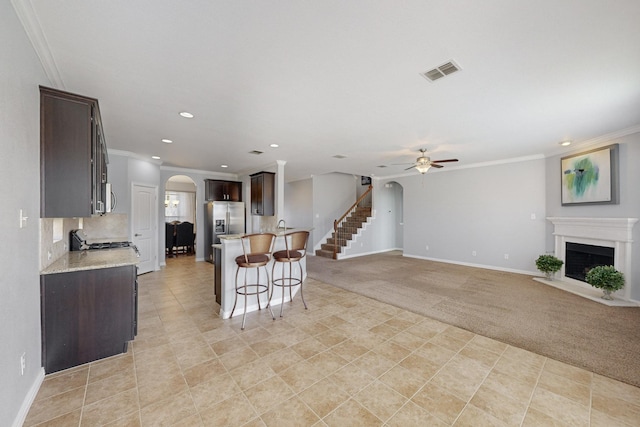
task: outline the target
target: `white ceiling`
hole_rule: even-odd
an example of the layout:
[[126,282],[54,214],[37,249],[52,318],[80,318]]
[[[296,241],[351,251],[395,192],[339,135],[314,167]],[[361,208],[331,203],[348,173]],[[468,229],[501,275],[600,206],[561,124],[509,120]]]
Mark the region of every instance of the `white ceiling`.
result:
[[[461,162],[446,164],[446,168],[563,152],[557,143],[570,138],[578,147],[640,130],[640,0],[488,0],[424,0],[420,1],[328,0],[217,1],[211,0],[12,0],[54,86],[99,99],[108,147],[145,156],[159,155],[163,165],[241,174],[271,167],[276,160],[285,160],[287,182],[333,171],[380,177],[403,174],[405,167],[392,164],[414,161],[420,148],[428,148],[432,159],[459,158]],[[429,82],[419,74],[453,59],[462,70],[435,82]],[[185,109],[196,116],[188,121],[177,114]],[[173,144],[161,143],[162,137],[174,140]],[[248,154],[253,150],[264,151],[262,155]]]

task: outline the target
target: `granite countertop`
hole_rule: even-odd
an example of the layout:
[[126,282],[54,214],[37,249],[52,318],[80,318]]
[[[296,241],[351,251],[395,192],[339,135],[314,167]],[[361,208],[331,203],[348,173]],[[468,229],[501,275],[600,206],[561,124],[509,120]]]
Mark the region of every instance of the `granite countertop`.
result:
[[117,267],[137,264],[139,260],[133,248],[115,248],[113,249],[91,250],[74,251],[68,252],[39,273],[43,275],[95,269]]
[[[314,228],[287,228],[285,229],[280,228],[273,230],[265,230],[264,233],[274,233],[277,237],[282,236],[286,234],[298,231],[312,231]],[[219,237],[222,240],[232,240],[239,239],[245,234],[230,234],[228,235],[223,235]],[[250,232],[246,234],[251,234]],[[257,232],[253,234],[257,234]]]

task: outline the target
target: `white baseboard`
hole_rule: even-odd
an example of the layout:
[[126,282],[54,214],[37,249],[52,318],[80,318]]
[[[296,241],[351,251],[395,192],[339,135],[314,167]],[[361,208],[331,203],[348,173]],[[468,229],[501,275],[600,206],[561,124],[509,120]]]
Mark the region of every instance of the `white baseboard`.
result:
[[536,271],[531,271],[500,267],[495,266],[462,262],[443,259],[432,258],[412,255],[404,254],[405,257],[420,259],[438,262],[460,265],[485,269],[492,270],[508,272],[520,274],[536,276],[540,273]]
[[40,388],[45,376],[44,368],[40,368],[40,369],[36,378],[29,390],[14,421],[12,425],[14,427],[21,427],[25,421],[32,404],[34,401]]

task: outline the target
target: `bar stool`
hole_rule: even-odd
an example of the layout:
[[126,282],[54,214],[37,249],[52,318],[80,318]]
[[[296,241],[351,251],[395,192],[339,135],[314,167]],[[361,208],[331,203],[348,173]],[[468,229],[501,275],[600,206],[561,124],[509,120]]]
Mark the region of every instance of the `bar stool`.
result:
[[[307,309],[303,294],[303,271],[300,262],[306,255],[309,231],[298,231],[289,233],[284,235],[285,245],[285,250],[275,251],[273,255],[274,262],[272,268],[272,285],[273,285],[269,299],[269,304],[273,295],[273,290],[275,286],[281,287],[282,291],[282,299],[280,313],[280,317],[282,317],[282,310],[284,303],[285,288],[289,288],[290,299],[292,302],[292,288],[299,285],[301,298],[304,306]],[[282,268],[282,278],[275,279],[274,271],[277,263],[283,263]],[[300,277],[294,277],[292,273],[292,263],[297,262],[300,269]],[[285,278],[285,267],[284,263],[289,263],[289,276]]]
[[[244,311],[241,329],[244,331],[247,306],[247,295],[256,295],[259,309],[261,310],[260,301],[260,294],[267,293],[268,297],[269,285],[269,278],[267,266],[271,259],[271,255],[276,235],[268,232],[241,236],[243,255],[236,257],[235,261],[237,265],[235,284],[236,294],[234,304],[230,317],[232,317],[236,307],[238,299],[238,295],[244,295]],[[256,283],[247,283],[247,279],[248,269],[256,268]],[[266,274],[266,284],[260,283],[260,268],[263,267]],[[244,280],[241,286],[238,282],[238,276],[241,268],[245,268],[244,275]],[[271,313],[272,318],[276,320],[270,306],[269,300],[267,300],[267,307]]]

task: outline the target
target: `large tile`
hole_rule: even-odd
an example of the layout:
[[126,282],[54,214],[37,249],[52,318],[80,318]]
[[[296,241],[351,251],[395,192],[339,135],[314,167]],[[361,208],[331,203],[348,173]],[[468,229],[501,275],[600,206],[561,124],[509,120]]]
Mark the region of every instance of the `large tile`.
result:
[[466,401],[461,399],[445,390],[439,387],[428,384],[412,397],[411,401],[444,422],[450,425],[455,421],[466,405]]
[[381,420],[386,421],[392,417],[409,399],[382,382],[377,380],[362,390],[353,398],[369,411]]
[[299,393],[320,380],[328,374],[321,367],[317,366],[309,361],[303,360],[294,364],[287,369],[279,373],[279,377],[286,382],[294,392]]
[[222,374],[209,381],[200,383],[195,386],[190,388],[191,396],[197,409],[201,411],[227,399],[230,396],[239,394],[242,391],[232,376],[228,374]]
[[104,379],[88,384],[85,397],[84,404],[87,405],[103,399],[137,387],[134,370],[130,367]]
[[281,403],[262,415],[261,418],[265,425],[269,427],[300,427],[317,425],[320,419],[300,398],[294,396],[288,400]]
[[189,392],[185,391],[149,405],[141,409],[141,418],[143,427],[151,427],[176,424],[180,421],[197,413],[194,403]]
[[75,389],[86,386],[89,372],[89,366],[85,365],[81,369],[77,369],[61,372],[56,375],[46,376],[40,388],[36,397],[36,401],[40,400]]
[[94,426],[103,425],[112,422],[121,418],[128,414],[137,413],[140,409],[138,401],[138,393],[137,389],[132,389],[126,391],[88,405],[83,408],[81,425]]
[[502,421],[507,425],[519,425],[524,418],[528,405],[528,401],[514,399],[509,396],[498,392],[488,387],[481,386],[479,390],[475,393],[470,401],[471,404],[485,413]]
[[35,401],[28,414],[25,421],[25,426],[31,426],[60,416],[76,410],[82,408],[85,391],[85,387],[79,387],[74,389],[41,399]]
[[342,427],[346,426],[353,427],[369,427],[382,426],[383,422],[355,400],[349,399],[323,419],[323,422],[330,427]]
[[539,387],[535,391],[531,401],[531,407],[547,415],[564,423],[572,425],[588,425],[590,417],[589,407],[585,406]]
[[349,394],[344,391],[337,385],[328,379],[323,379],[300,393],[299,396],[319,417],[324,417],[350,398]]
[[262,414],[273,407],[291,398],[294,394],[290,387],[280,378],[278,376],[274,376],[244,391],[245,395],[258,414]]

